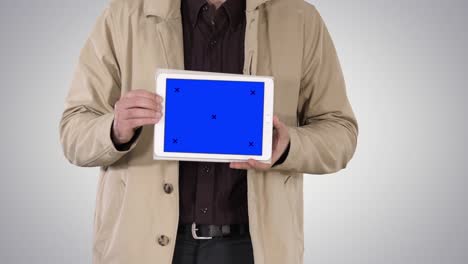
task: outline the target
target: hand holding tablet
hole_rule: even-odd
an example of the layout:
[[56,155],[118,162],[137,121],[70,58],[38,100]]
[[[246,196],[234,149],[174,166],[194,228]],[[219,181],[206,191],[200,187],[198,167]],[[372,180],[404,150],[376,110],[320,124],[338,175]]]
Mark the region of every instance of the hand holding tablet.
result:
[[133,138],[136,130],[143,125],[153,125],[160,121],[161,115],[161,106],[162,98],[155,94],[145,90],[137,89],[138,90],[133,90],[127,93],[115,103],[114,118],[112,126],[112,131],[111,135],[113,143],[119,148],[125,147],[129,141]]
[[154,159],[204,161],[220,162],[243,161],[253,159],[270,164],[272,148],[273,118],[273,77],[266,77],[173,70],[159,70],[156,77],[156,93],[163,98],[162,107],[163,117],[155,126],[154,139]]

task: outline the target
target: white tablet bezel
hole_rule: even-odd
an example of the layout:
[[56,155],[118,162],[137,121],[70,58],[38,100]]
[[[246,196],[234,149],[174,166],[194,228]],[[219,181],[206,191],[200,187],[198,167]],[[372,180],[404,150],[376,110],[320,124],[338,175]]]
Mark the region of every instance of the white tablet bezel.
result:
[[[272,77],[264,76],[257,76],[200,72],[160,69],[156,75],[156,93],[163,98],[162,107],[162,111],[163,115],[161,119],[154,127],[154,131],[153,160],[174,160],[220,162],[245,161],[251,158],[266,163],[271,163],[272,142],[273,130],[273,114],[274,92],[274,81]],[[182,79],[205,80],[249,81],[256,82],[261,82],[265,83],[264,88],[263,134],[262,151],[262,156],[242,155],[220,154],[194,153],[170,152],[164,152],[164,146],[165,116],[166,80],[169,78]]]

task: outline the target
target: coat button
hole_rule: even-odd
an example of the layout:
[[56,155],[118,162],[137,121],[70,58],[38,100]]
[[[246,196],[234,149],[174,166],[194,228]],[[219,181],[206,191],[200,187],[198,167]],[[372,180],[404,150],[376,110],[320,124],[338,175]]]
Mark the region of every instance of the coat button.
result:
[[162,235],[158,237],[158,244],[162,246],[166,246],[168,245],[170,240],[169,239],[167,236],[163,235]]
[[166,183],[163,188],[165,192],[165,193],[169,194],[173,192],[173,188],[174,189],[172,184]]

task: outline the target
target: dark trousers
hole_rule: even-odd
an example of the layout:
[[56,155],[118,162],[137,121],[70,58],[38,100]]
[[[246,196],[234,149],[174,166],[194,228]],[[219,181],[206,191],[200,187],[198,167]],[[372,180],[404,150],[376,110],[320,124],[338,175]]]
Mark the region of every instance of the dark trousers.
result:
[[252,244],[250,235],[247,233],[241,236],[238,235],[234,237],[218,237],[208,240],[195,240],[190,234],[178,234],[177,236],[174,255],[172,264],[254,264]]

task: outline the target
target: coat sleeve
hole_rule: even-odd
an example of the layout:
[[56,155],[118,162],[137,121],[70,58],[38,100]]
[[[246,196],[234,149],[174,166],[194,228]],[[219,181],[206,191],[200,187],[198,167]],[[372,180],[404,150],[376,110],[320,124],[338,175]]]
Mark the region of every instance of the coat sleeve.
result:
[[76,165],[84,167],[109,166],[133,149],[138,141],[137,133],[129,146],[123,149],[113,144],[111,137],[111,131],[114,118],[114,105],[121,95],[120,71],[116,53],[119,39],[112,22],[112,18],[108,7],[100,16],[81,50],[77,66],[65,101],[65,105],[59,125],[60,139],[64,154],[68,161]]
[[313,174],[324,174],[336,172],[346,167],[348,163],[354,154],[357,145],[358,125],[347,97],[345,83],[342,71],[332,39],[322,18],[314,6],[306,3],[304,31],[304,47],[303,66],[297,113],[298,113],[298,126],[288,126],[290,137],[290,147],[288,156],[284,162],[272,168],[272,170],[279,170]]

